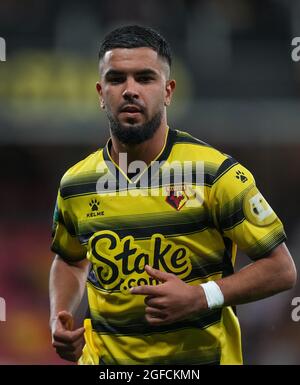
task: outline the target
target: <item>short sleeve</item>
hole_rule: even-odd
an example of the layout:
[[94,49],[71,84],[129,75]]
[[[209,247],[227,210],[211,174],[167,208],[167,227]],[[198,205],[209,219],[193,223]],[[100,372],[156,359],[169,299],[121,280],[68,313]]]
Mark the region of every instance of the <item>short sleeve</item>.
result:
[[271,207],[258,189],[253,176],[248,170],[232,158],[228,158],[220,167],[213,184],[210,196],[210,202],[212,213],[213,221],[216,226],[224,237],[231,239],[235,244],[253,260],[258,259],[266,255],[274,249],[278,245],[286,240],[286,235],[282,223]]
[[61,196],[59,190],[57,197],[53,218],[52,236],[53,240],[52,241],[51,250],[67,261],[78,261],[84,259],[86,256],[86,248],[80,244],[75,232],[75,227],[72,222],[70,218],[69,208],[66,206],[64,201]]

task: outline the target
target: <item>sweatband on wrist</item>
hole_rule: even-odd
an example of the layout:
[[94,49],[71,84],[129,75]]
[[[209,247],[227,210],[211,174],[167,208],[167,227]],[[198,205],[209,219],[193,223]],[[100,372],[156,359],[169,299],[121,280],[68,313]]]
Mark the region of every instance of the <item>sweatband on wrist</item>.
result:
[[221,307],[224,303],[224,297],[222,292],[220,288],[217,283],[213,281],[209,281],[200,285],[203,289],[205,294],[208,306],[209,309],[213,309]]

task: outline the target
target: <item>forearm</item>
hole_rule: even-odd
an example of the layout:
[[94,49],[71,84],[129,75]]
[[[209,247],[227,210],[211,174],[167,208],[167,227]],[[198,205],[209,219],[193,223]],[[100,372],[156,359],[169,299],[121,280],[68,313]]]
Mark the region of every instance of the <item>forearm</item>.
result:
[[87,260],[74,264],[68,264],[58,256],[56,256],[51,267],[49,283],[50,305],[50,325],[57,315],[59,311],[65,310],[73,314],[79,305],[83,295],[88,271],[89,263]]
[[296,272],[295,267],[288,251],[285,245],[280,245],[269,257],[263,258],[247,266],[238,272],[228,277],[216,281],[220,287],[224,297],[224,305],[237,305],[265,298],[283,291],[292,288],[296,280]]
[[279,272],[265,274],[264,272],[268,267],[269,263],[265,258],[252,264],[245,267],[245,268],[229,277],[216,281],[220,287],[224,297],[224,305],[237,305],[265,298],[278,293],[283,290],[280,283],[281,278]]

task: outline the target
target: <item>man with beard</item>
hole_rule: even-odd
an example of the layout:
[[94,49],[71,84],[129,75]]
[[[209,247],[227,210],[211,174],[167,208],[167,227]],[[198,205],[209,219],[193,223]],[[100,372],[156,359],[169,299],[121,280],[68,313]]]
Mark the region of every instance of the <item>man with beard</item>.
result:
[[[168,127],[166,109],[170,103],[176,82],[170,79],[171,56],[169,45],[161,35],[151,29],[138,26],[126,26],[112,31],[103,41],[99,55],[100,80],[96,85],[101,107],[108,117],[111,136],[105,147],[78,163],[66,172],[60,184],[54,218],[52,250],[57,253],[50,274],[51,329],[53,345],[61,358],[86,364],[242,364],[240,329],[234,309],[235,305],[261,299],[292,287],[296,279],[295,267],[285,244],[285,233],[281,222],[256,187],[252,174],[234,159],[186,133]],[[73,317],[84,293],[87,284],[89,311],[83,327],[73,330]],[[237,273],[233,269],[238,246],[254,261]]]

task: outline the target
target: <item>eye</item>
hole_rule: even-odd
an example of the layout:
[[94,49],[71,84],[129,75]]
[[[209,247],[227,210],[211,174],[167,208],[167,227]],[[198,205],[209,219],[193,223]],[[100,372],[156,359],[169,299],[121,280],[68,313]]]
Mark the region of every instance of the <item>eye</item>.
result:
[[108,79],[108,82],[112,84],[120,84],[124,82],[124,77],[118,76],[117,77],[113,77]]
[[143,83],[148,83],[152,81],[153,80],[154,80],[152,76],[146,75],[141,75],[143,76],[139,76],[137,79],[138,82]]
[[106,82],[115,85],[120,84],[124,82],[126,77],[123,74],[119,73],[108,73],[106,76]]

